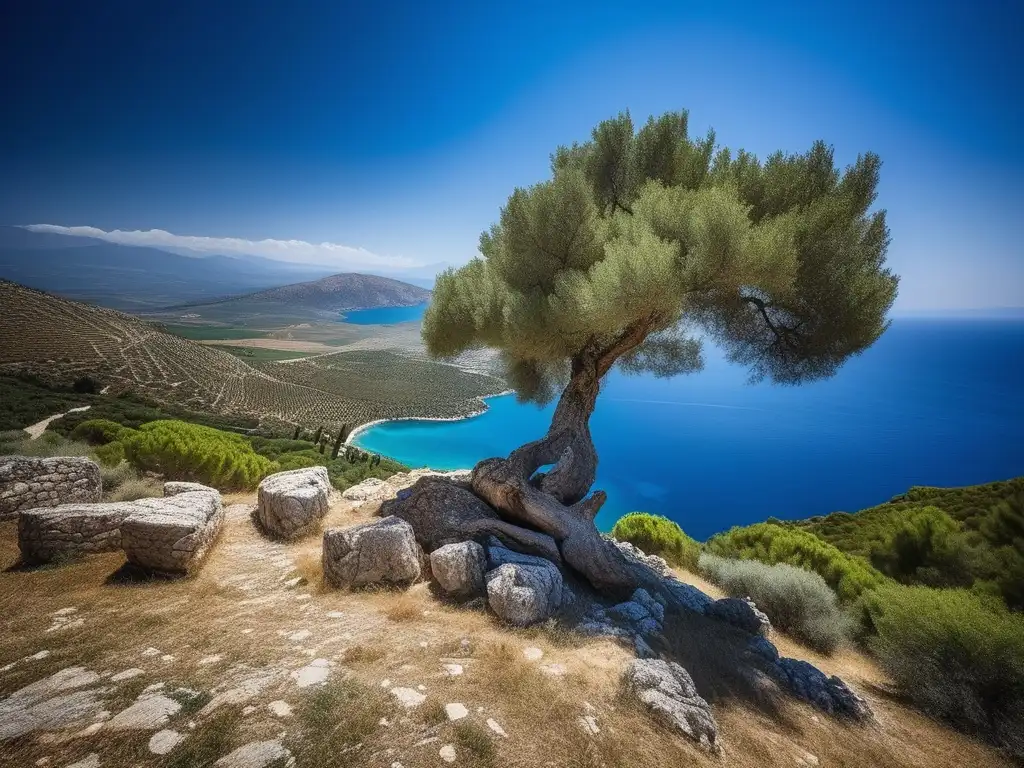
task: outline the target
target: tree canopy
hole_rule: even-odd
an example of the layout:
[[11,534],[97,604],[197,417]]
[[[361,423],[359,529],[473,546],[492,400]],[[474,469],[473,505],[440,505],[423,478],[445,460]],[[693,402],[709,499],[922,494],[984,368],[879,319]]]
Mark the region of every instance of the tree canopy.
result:
[[552,178],[513,192],[495,224],[480,236],[480,257],[440,275],[422,329],[429,352],[442,358],[485,345],[500,350],[509,381],[521,398],[545,402],[558,392],[579,365],[591,365],[600,377],[614,365],[625,371],[671,376],[701,369],[701,338],[705,335],[723,347],[731,361],[748,367],[753,378],[792,384],[832,375],[848,357],[869,347],[887,327],[886,314],[896,295],[898,279],[884,265],[890,237],[883,210],[873,210],[881,161],[869,152],[841,171],[835,166],[833,149],[819,140],[805,154],[774,153],[763,161],[746,151],[717,148],[713,132],[702,138],[690,138],[686,111],[653,117],[637,132],[628,112],[598,124],[588,142],[560,148],[551,157]]

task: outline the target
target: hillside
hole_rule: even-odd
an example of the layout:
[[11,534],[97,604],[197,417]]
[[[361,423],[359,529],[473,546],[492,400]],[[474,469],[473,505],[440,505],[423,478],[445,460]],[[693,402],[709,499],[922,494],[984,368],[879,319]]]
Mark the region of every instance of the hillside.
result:
[[0,230],[0,277],[48,292],[121,310],[141,310],[189,302],[207,301],[323,276],[330,272],[329,268],[266,259],[175,254],[156,248],[118,245],[89,238],[75,237],[3,226]]
[[195,320],[247,324],[259,321],[260,327],[312,319],[336,320],[341,311],[363,308],[411,306],[428,301],[431,295],[429,290],[393,279],[372,275],[353,273],[342,273],[311,281],[292,284],[209,303],[196,303],[183,307],[173,307],[169,310],[186,310],[189,317]]
[[[710,755],[624,698],[619,679],[634,650],[609,637],[589,637],[547,625],[511,630],[483,612],[438,599],[425,581],[404,590],[332,590],[321,581],[321,536],[281,543],[258,534],[249,517],[256,495],[228,495],[224,530],[202,570],[192,579],[132,580],[120,551],[98,554],[55,567],[19,569],[16,523],[0,521],[0,662],[0,714],[7,696],[13,713],[0,729],[23,734],[2,744],[11,765],[85,765],[169,768],[221,765],[374,768],[432,768],[449,764],[479,768],[648,768],[683,765],[704,768],[783,768],[819,766],[898,768],[998,768],[1009,764],[1004,756],[925,717],[888,693],[886,677],[869,658],[851,649],[826,659],[776,633],[779,650],[841,676],[865,695],[878,719],[866,727],[829,716],[791,696],[750,696],[736,681],[717,677],[727,665],[716,656],[736,638],[710,623],[695,621],[678,635],[687,639],[678,653],[713,710],[720,729],[723,755]],[[345,527],[373,521],[377,505],[337,499],[332,502],[324,527]],[[155,689],[170,700],[164,717],[123,728]],[[19,703],[76,702],[80,711],[56,708],[50,721],[24,721]],[[254,743],[270,750],[268,759],[243,762],[236,751]],[[80,675],[63,690],[52,690],[76,666]],[[712,587],[682,571],[677,575],[718,596]]]
[[457,417],[476,412],[482,407],[480,396],[499,391],[505,386],[495,378],[382,350],[343,351],[289,364],[267,364],[259,369],[227,352],[164,332],[158,326],[119,312],[70,301],[5,281],[0,281],[0,374],[34,375],[46,383],[67,386],[79,376],[90,375],[112,396],[129,390],[156,402],[172,404],[193,410],[243,415],[305,424],[346,422],[352,425],[378,419],[417,416]]
[[1009,480],[959,488],[915,487],[885,503],[854,513],[837,512],[787,524],[807,531],[848,554],[863,558],[888,575],[904,583],[947,587],[974,586],[1000,595],[1012,610],[1024,610],[1024,476]]

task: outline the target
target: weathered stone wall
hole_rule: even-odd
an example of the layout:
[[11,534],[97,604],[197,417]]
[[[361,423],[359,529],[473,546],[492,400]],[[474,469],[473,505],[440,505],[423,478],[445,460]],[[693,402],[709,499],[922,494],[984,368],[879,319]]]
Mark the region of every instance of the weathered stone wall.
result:
[[164,489],[165,497],[140,500],[132,503],[133,511],[121,525],[121,547],[130,563],[149,570],[171,573],[188,573],[197,568],[215,540],[222,526],[224,515],[220,493],[214,489],[195,484],[188,484],[199,490],[181,488],[182,484],[166,483]]
[[18,456],[0,457],[0,520],[13,517],[22,510],[72,503],[91,503],[100,501],[102,491],[99,466],[94,462],[84,457],[66,457],[44,458]]
[[24,511],[19,514],[18,528],[19,544],[23,561],[30,565],[46,563],[58,558],[116,550],[121,547],[121,524],[134,509],[133,503],[129,502],[98,504],[72,504],[49,508],[38,508]]
[[129,502],[61,505],[56,507],[25,510],[19,513],[19,546],[24,564],[34,565],[85,554],[122,549],[130,563],[148,570],[180,574],[194,571],[216,539],[224,519],[221,495],[217,490],[196,484],[166,483],[164,498],[147,498]]

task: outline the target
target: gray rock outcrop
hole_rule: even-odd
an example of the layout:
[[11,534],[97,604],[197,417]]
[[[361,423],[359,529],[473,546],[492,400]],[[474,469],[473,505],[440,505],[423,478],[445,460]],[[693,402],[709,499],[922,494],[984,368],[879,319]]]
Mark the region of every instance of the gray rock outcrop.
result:
[[265,478],[258,487],[257,507],[253,514],[255,522],[264,533],[275,538],[288,539],[296,538],[312,531],[327,513],[332,489],[326,467],[318,466],[275,473]]
[[217,760],[214,764],[217,768],[270,768],[270,766],[292,766],[295,762],[291,752],[277,740],[267,740],[269,741],[253,742],[244,745]]
[[197,484],[189,484],[202,490],[173,488],[170,496],[165,485],[165,498],[143,499],[132,503],[133,511],[121,524],[121,546],[129,562],[148,570],[179,574],[192,572],[202,560],[215,540],[223,524],[224,514],[220,492]]
[[121,524],[135,509],[135,502],[93,504],[71,504],[21,511],[18,520],[18,541],[23,562],[32,565],[47,563],[59,558],[116,550],[121,547]]
[[498,520],[498,515],[491,507],[475,495],[462,484],[443,477],[426,476],[421,478],[411,487],[396,498],[383,502],[379,512],[381,516],[395,516],[404,520],[412,526],[417,540],[426,552],[430,552],[446,544],[463,541],[470,537],[464,531],[469,524],[483,520]]
[[749,598],[723,598],[714,601],[705,608],[705,615],[723,621],[751,634],[766,637],[770,634],[771,624],[767,615],[760,611]]
[[853,692],[845,682],[836,676],[828,676],[807,661],[783,657],[768,666],[767,670],[770,677],[803,699],[829,714],[841,715],[860,721],[871,720],[874,715],[869,705],[864,699]]
[[416,540],[412,526],[403,520],[394,516],[344,529],[329,529],[324,532],[322,555],[324,578],[329,584],[339,587],[358,587],[379,583],[397,585],[409,584],[420,578],[422,570],[422,552]]
[[97,673],[82,667],[71,667],[59,671],[49,677],[38,680],[16,691],[0,701],[0,743],[35,731],[70,727],[93,721],[103,710],[103,691],[93,687],[102,680]]
[[681,733],[711,752],[719,752],[717,724],[708,704],[697,692],[691,677],[685,669],[677,663],[656,659],[634,659],[626,668],[623,679],[623,683],[628,693],[634,696],[649,710],[671,728]]
[[634,563],[645,565],[660,576],[665,576],[671,573],[671,569],[667,562],[659,556],[655,555],[648,555],[631,543],[627,541],[621,541],[614,539],[609,539],[622,553],[628,560]]
[[484,576],[487,563],[487,556],[483,547],[474,540],[444,545],[430,553],[431,572],[441,589],[452,598],[468,598],[484,595],[486,588]]
[[488,602],[491,608],[503,621],[514,626],[528,626],[545,620],[555,614],[560,607],[563,579],[558,569],[549,562],[538,558],[531,558],[544,564],[531,564],[506,562],[485,575]]
[[95,503],[101,500],[102,489],[99,467],[95,462],[83,457],[63,457],[45,458],[18,456],[0,457],[0,520],[13,517],[22,510],[76,503]]

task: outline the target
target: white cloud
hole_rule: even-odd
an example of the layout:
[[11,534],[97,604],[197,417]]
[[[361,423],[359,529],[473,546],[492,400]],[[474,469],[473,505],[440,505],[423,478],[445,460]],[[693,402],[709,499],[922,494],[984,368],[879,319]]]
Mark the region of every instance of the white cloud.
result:
[[308,263],[340,268],[385,271],[412,269],[424,266],[423,262],[411,258],[379,255],[365,249],[330,242],[314,243],[299,240],[251,239],[178,235],[159,229],[140,231],[104,230],[88,226],[69,227],[46,224],[25,225],[31,231],[93,238],[119,244],[163,248],[186,249],[201,254],[250,255],[290,262]]

